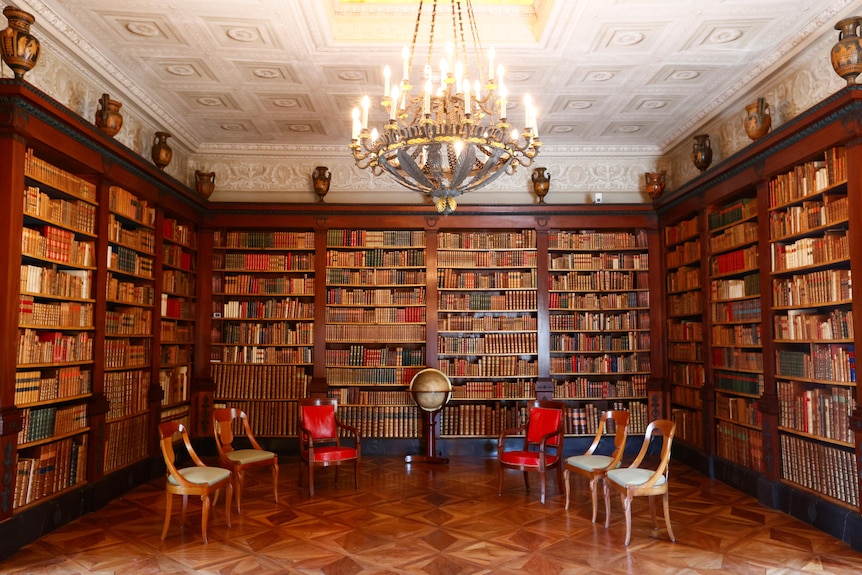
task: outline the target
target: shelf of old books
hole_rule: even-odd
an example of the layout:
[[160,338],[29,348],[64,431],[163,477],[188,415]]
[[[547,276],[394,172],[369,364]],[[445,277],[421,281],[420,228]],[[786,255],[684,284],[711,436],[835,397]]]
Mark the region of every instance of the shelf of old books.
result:
[[715,409],[716,454],[720,457],[758,472],[764,473],[762,420],[758,405],[764,389],[761,313],[762,309],[758,252],[757,200],[753,197],[741,197],[711,208],[707,212],[710,315],[710,353]]
[[700,231],[699,216],[695,215],[673,225],[665,226],[664,234],[667,306],[667,354],[672,410],[671,415],[677,426],[675,439],[704,450],[704,426],[703,399],[705,376],[705,344],[703,319],[704,307],[702,272],[701,263],[703,259]]
[[439,369],[448,375],[453,385],[452,399],[441,415],[441,434],[451,436],[497,436],[502,429],[511,426],[520,415],[516,402],[535,398],[538,373],[537,266],[536,234],[534,230],[488,231],[443,231],[438,234],[437,264],[438,324],[437,352]]
[[215,385],[215,402],[243,409],[248,414],[253,433],[262,436],[296,436],[297,399],[305,397],[313,363],[314,297],[315,276],[314,259],[314,231],[221,230],[214,232],[211,370]]
[[14,402],[21,411],[22,427],[18,434],[15,493],[12,506],[17,509],[83,483],[86,479],[88,417],[86,403],[92,391],[95,292],[94,288],[97,197],[94,184],[43,160],[28,149],[25,160],[25,188],[22,192],[24,220],[19,294],[17,362]]
[[413,376],[426,365],[426,238],[423,230],[361,230],[329,229],[326,238],[326,335],[325,368],[330,397],[339,399],[339,416],[366,435],[376,437],[417,437],[419,432],[417,409],[409,395],[408,388]]
[[192,370],[193,346],[195,331],[197,275],[196,271],[197,251],[197,234],[192,225],[167,216],[162,219],[162,275],[160,309],[160,348],[159,381],[162,390],[161,411],[161,420],[187,418],[189,410],[189,383]]
[[856,384],[852,294],[848,232],[850,224],[844,148],[832,148],[816,158],[770,180],[769,185],[769,216],[773,302],[772,322],[775,353],[775,372],[778,397],[782,479],[818,493],[854,509],[860,505],[854,454],[854,439],[849,418],[855,408]]
[[135,194],[118,186],[110,186],[109,192],[107,300],[105,326],[104,391],[109,403],[109,410],[106,416],[106,440],[104,472],[109,473],[145,458],[148,454],[149,404],[149,388],[151,379],[155,297],[155,208]]
[[554,398],[567,402],[566,434],[594,435],[601,412],[607,409],[621,409],[630,411],[629,433],[644,433],[647,424],[646,407],[646,381],[650,374],[649,273],[649,257],[646,232],[642,230],[597,231],[590,230],[560,230],[549,233],[548,263],[549,285],[550,373],[554,386]]

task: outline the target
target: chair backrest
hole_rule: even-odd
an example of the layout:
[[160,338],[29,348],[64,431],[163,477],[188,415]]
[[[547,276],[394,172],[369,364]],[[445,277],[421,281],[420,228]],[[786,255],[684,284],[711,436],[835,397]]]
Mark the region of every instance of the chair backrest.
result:
[[611,456],[614,461],[618,462],[621,458],[624,451],[627,437],[628,427],[630,416],[629,412],[624,410],[607,410],[602,413],[599,421],[596,434],[591,445],[585,453],[585,455],[592,455],[598,446],[608,425],[609,420],[614,423],[614,450]]
[[181,434],[182,439],[188,453],[197,467],[205,465],[193,449],[187,430],[183,424],[177,421],[168,421],[159,424],[159,430],[161,438],[161,449],[168,472],[176,481],[179,485],[187,485],[188,483],[179,473],[176,464],[176,453],[174,447],[174,438],[177,433]]
[[528,422],[525,439],[527,444],[537,444],[541,442],[542,438],[550,433],[556,433],[556,435],[548,440],[547,445],[554,446],[559,446],[562,441],[565,405],[560,402],[537,400],[530,405],[528,415]]
[[[664,419],[658,419],[651,422],[646,429],[643,444],[638,455],[629,467],[635,468],[640,467],[646,455],[651,443],[653,437],[657,435],[661,436],[662,440],[662,444],[660,460],[653,476],[653,479],[659,475],[668,475],[672,441],[676,430],[676,425],[673,421]],[[652,479],[646,483],[651,483]]]
[[228,453],[234,451],[233,442],[235,436],[233,430],[233,420],[240,419],[242,431],[255,449],[262,449],[252,434],[247,415],[244,411],[238,408],[228,407],[224,408],[216,408],[213,412],[213,432],[216,438],[217,446],[222,453]]
[[308,431],[313,439],[334,439],[338,437],[338,433],[336,421],[337,413],[337,400],[330,398],[306,398],[299,401],[299,417],[301,425]]

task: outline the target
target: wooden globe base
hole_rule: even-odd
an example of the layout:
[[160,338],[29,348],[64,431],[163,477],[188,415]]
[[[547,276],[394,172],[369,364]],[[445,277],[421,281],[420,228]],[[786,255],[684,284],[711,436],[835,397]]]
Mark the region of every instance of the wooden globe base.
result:
[[423,411],[423,415],[425,427],[425,455],[408,455],[404,458],[406,463],[422,463],[445,464],[449,464],[449,459],[444,457],[436,456],[436,435],[435,431],[437,415],[442,411],[440,409],[433,411]]

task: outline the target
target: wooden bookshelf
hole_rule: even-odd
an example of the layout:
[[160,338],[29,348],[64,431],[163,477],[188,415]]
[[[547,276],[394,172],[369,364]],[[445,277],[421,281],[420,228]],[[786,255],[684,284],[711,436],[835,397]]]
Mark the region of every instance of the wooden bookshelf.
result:
[[219,230],[214,233],[212,291],[211,373],[215,386],[214,398],[217,403],[241,408],[248,414],[253,433],[259,436],[296,436],[296,400],[305,397],[313,366],[315,269],[314,262],[314,233],[310,231]]
[[650,372],[649,256],[646,233],[642,230],[597,231],[593,230],[559,230],[550,232],[548,245],[550,352],[550,374],[554,387],[554,399],[567,401],[566,434],[594,436],[602,410],[621,409],[630,411],[629,433],[643,433],[648,422],[646,406],[647,382]]
[[426,297],[427,289],[425,230],[328,229],[326,235],[325,370],[329,396],[339,399],[339,415],[366,436],[403,438],[419,436],[418,413],[408,391],[413,376],[426,366]]
[[705,352],[703,278],[702,268],[703,252],[700,236],[700,217],[695,215],[664,228],[665,264],[666,273],[667,347],[668,377],[670,386],[671,416],[677,425],[675,438],[701,450],[705,449],[704,436],[704,416]]

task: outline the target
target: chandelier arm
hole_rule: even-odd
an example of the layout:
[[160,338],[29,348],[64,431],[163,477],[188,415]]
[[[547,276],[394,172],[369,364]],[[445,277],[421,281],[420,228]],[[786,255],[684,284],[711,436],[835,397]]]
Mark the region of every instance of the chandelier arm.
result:
[[455,171],[452,176],[450,186],[452,188],[456,188],[460,187],[465,178],[469,175],[476,160],[476,146],[468,143],[459,156]]
[[513,162],[511,158],[497,170],[492,172],[490,171],[477,174],[468,185],[463,188],[461,193],[468,193],[481,188],[489,184],[505,173]]
[[412,191],[413,191],[425,194],[431,194],[433,190],[433,187],[424,187],[420,184],[403,175],[399,169],[391,165],[386,160],[381,160],[375,166],[381,171],[377,175],[381,174],[385,171],[402,186]]
[[428,189],[432,189],[435,187],[422,171],[416,163],[405,150],[402,148],[397,150],[396,155],[399,162],[400,169],[416,181],[418,185]]

